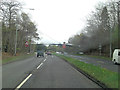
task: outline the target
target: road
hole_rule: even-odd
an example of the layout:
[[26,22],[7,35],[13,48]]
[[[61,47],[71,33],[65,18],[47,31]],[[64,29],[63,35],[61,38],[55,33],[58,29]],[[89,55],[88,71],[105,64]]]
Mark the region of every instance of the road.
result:
[[22,60],[7,64],[2,66],[2,85],[3,83],[2,87],[5,88],[14,88],[29,74],[41,61],[45,58],[38,58],[40,59],[33,57],[31,58],[27,58],[29,59]]
[[24,60],[11,63],[4,65],[3,66],[3,88],[13,88],[17,87],[24,88],[100,88],[99,86],[90,80],[82,74],[80,73],[76,70],[70,65],[66,62],[59,58],[55,56],[48,56],[44,58],[37,58],[35,57]]
[[116,72],[120,72],[119,70],[120,66],[120,65],[116,65],[110,60],[106,60],[92,57],[82,56],[78,56],[74,55],[64,54],[66,56],[74,58],[86,63],[92,64],[96,66],[101,66],[99,67],[105,68],[111,71]]

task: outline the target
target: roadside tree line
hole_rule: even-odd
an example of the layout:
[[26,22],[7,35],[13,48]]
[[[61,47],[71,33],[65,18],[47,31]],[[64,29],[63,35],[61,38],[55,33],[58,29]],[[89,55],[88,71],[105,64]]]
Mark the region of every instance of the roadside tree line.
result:
[[116,48],[118,48],[118,43],[119,43],[118,40],[118,18],[119,20],[118,15],[119,11],[118,10],[118,4],[114,1],[110,1],[106,3],[99,3],[94,12],[93,10],[92,13],[88,16],[87,20],[87,24],[85,28],[83,28],[82,32],[79,34],[74,35],[74,36],[69,38],[68,42],[74,45],[72,49],[71,47],[72,52],[74,49],[74,53],[81,52],[81,51],[86,53],[89,54],[98,54],[96,55],[100,54],[101,56],[101,54],[106,56],[110,56],[110,50],[111,52]]
[[[13,0],[4,0],[0,1],[0,14],[2,18],[1,23],[2,21],[2,46],[3,52],[7,52],[13,54],[14,54],[15,50],[15,44],[17,41],[17,46],[16,48],[18,53],[25,52],[30,52],[33,48],[34,50],[34,45],[33,47],[32,42],[33,44],[35,39],[41,39],[38,36],[36,24],[30,19],[29,15],[22,11],[22,4],[20,2]],[[29,43],[29,47],[25,47],[25,42],[28,41]]]

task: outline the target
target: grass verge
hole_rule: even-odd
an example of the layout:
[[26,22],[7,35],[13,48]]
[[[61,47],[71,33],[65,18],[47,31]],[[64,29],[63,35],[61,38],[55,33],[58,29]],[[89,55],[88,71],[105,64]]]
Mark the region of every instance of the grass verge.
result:
[[[2,64],[6,64],[14,61],[25,59],[29,57],[35,55],[33,54],[21,54],[17,56],[10,56],[6,58],[2,59]],[[4,56],[3,55],[3,57],[4,57]]]
[[98,66],[94,66],[94,65],[82,62],[73,58],[62,55],[55,54],[55,55],[60,57],[61,58],[66,60],[80,69],[88,74],[96,79],[104,84],[108,87],[111,88],[118,88],[118,73],[110,71],[104,68],[102,68]]

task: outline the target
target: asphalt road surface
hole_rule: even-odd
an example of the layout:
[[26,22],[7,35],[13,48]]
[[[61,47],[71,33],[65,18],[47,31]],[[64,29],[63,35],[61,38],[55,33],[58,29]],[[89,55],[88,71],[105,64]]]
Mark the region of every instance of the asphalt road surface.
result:
[[66,62],[59,58],[55,56],[48,56],[44,58],[37,58],[35,57],[24,60],[19,61],[11,63],[4,65],[3,66],[3,88],[13,88],[17,87],[22,88],[100,88],[99,86],[90,80],[82,74],[80,73],[71,66]]
[[105,68],[111,71],[116,72],[120,72],[120,65],[116,65],[110,60],[106,60],[92,57],[82,56],[78,56],[74,55],[64,54],[66,56],[74,58],[86,63],[92,64],[96,66],[101,66],[99,67]]
[[30,58],[23,60],[18,61],[7,64],[2,66],[2,88],[14,88],[28,75],[29,75],[30,72],[41,62],[43,62],[41,61],[45,58],[39,58],[34,57]]

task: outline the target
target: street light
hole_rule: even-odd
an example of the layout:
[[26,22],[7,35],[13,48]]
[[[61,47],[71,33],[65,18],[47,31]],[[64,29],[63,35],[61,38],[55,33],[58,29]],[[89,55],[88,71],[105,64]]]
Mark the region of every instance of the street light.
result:
[[[14,54],[16,57],[17,49],[16,51],[17,45],[17,31],[21,30],[18,28],[18,25],[16,25],[16,33],[15,46],[15,50]],[[28,8],[28,10],[34,10],[34,8]],[[18,22],[18,13],[17,15],[16,22]],[[27,8],[22,8],[25,9]]]
[[33,8],[29,8],[29,10],[36,10]]
[[16,26],[16,35],[15,46],[15,55],[16,57],[16,52],[17,50],[16,51],[17,45],[17,31],[19,31],[19,29],[17,29],[17,24]]

